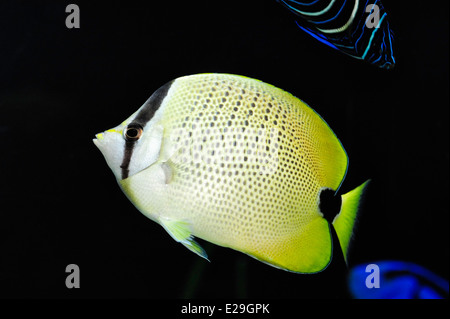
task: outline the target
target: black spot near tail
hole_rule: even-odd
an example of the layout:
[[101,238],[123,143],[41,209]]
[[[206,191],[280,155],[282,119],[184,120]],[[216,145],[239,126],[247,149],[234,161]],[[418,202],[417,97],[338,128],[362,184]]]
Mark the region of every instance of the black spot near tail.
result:
[[319,208],[320,212],[324,215],[324,217],[327,221],[331,223],[335,217],[340,211],[342,202],[341,196],[335,195],[335,191],[331,189],[323,189],[320,194],[320,199]]

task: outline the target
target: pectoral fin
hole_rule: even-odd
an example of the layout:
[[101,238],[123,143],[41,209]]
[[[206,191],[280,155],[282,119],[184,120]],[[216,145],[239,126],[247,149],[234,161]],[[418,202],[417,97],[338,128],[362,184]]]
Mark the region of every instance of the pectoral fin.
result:
[[192,235],[191,228],[189,222],[181,220],[176,220],[164,217],[159,218],[160,223],[163,227],[171,236],[174,240],[183,244],[187,248],[193,252],[209,261],[206,253],[202,247],[193,239],[195,237]]

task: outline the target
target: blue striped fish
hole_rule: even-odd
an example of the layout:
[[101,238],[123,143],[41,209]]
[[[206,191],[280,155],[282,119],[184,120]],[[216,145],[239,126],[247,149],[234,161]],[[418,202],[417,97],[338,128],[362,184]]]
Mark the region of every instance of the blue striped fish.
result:
[[386,12],[381,2],[377,0],[303,0],[299,1],[291,0],[276,0],[300,18],[296,23],[301,29],[323,43],[337,50],[357,59],[364,60],[380,68],[389,69],[394,67],[395,61],[393,54],[393,33],[389,25]]

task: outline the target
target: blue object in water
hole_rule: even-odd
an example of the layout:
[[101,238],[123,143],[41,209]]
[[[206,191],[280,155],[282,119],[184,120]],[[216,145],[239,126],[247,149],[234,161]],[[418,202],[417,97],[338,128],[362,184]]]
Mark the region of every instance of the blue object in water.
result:
[[395,60],[393,52],[393,33],[390,27],[386,12],[380,0],[305,0],[301,1],[289,0],[276,0],[290,11],[300,18],[297,22],[299,28],[323,43],[337,50],[353,57],[357,59],[364,60],[378,67],[385,69],[393,68],[395,64]]
[[362,264],[354,267],[350,270],[348,280],[349,289],[354,298],[361,299],[443,299],[449,297],[449,282],[423,267],[413,263],[398,261],[379,261],[371,264]]

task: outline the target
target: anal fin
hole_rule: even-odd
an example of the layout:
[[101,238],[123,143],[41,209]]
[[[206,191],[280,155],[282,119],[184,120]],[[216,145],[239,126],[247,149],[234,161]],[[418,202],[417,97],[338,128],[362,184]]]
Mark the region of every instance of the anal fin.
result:
[[191,226],[189,222],[181,220],[175,220],[170,218],[164,217],[160,217],[159,221],[162,226],[171,236],[174,240],[183,244],[187,248],[201,257],[209,261],[209,260],[205,251],[194,239],[194,236],[192,235]]
[[253,257],[265,263],[277,268],[296,273],[309,274],[321,272],[328,266],[331,261],[333,253],[333,246],[332,237],[329,224],[324,218],[317,217],[306,225],[301,233],[295,237],[290,236],[281,242],[264,244],[257,251],[253,250],[243,251]]

